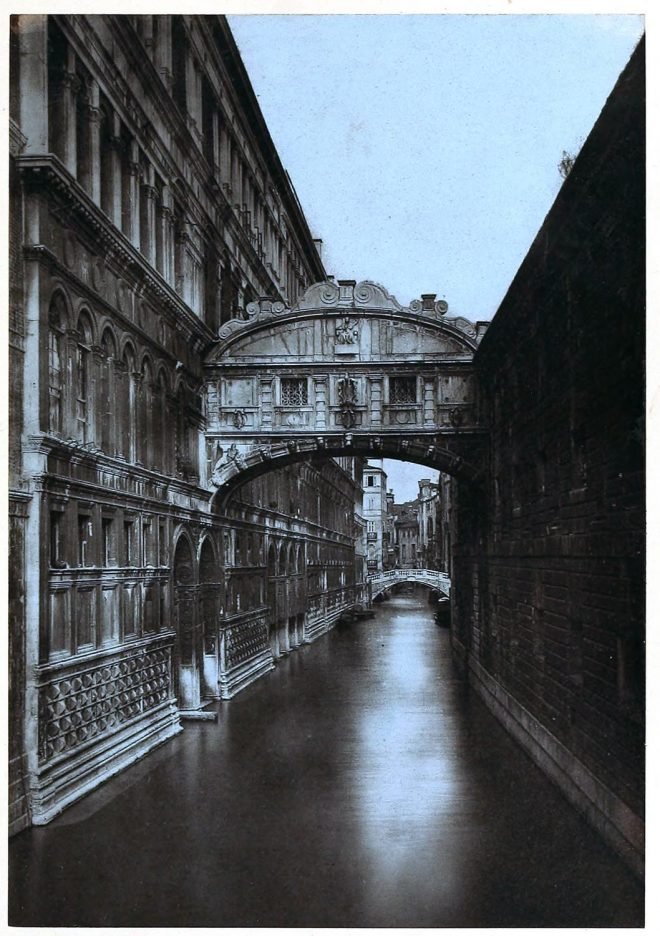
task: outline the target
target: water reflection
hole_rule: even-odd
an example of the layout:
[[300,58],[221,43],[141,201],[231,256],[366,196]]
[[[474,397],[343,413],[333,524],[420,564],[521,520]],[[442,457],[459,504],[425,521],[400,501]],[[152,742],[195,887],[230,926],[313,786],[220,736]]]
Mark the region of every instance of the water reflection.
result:
[[356,777],[354,800],[364,848],[368,851],[369,877],[374,885],[372,897],[381,907],[385,895],[391,895],[392,913],[402,912],[402,897],[414,888],[418,899],[425,879],[431,878],[435,905],[439,888],[450,902],[461,887],[462,868],[467,857],[465,841],[442,862],[442,876],[438,877],[438,854],[442,855],[442,837],[447,835],[447,818],[463,810],[467,790],[456,752],[456,726],[451,717],[451,688],[443,678],[441,663],[446,636],[433,626],[430,610],[417,598],[398,597],[379,607],[371,636],[383,681],[376,692],[372,690],[355,708],[357,715]]
[[190,723],[179,737],[45,827],[22,833],[12,844],[12,923],[79,926],[338,927],[624,926],[641,919],[642,894],[576,814],[456,677],[452,666],[448,631],[435,627],[423,591],[383,603],[372,620],[339,629],[281,661],[276,670],[228,703],[217,703],[218,723]]

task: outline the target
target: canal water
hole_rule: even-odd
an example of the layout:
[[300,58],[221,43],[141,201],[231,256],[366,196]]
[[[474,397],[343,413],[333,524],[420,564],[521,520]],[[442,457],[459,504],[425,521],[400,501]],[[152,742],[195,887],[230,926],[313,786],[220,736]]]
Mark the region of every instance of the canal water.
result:
[[609,851],[460,680],[451,662],[448,631],[436,626],[423,589],[382,602],[372,619],[344,626],[282,660],[277,669],[228,703],[217,703],[218,723],[187,723],[184,733],[73,807],[45,828],[27,830],[10,843],[10,923],[42,925],[151,925],[369,927],[615,927],[643,925],[642,886]]

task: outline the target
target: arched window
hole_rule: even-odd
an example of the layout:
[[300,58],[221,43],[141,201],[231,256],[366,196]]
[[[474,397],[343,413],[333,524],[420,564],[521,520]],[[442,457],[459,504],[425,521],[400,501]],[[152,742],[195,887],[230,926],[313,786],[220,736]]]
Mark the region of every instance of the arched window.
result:
[[92,166],[91,159],[90,106],[91,102],[90,91],[90,77],[80,62],[76,62],[76,75],[78,86],[75,102],[76,110],[76,157],[77,179],[87,192],[91,193]]
[[197,430],[190,412],[192,408],[189,403],[193,398],[190,390],[181,384],[178,391],[176,404],[177,416],[176,422],[177,432],[176,442],[177,464],[177,474],[189,482],[198,480]]
[[135,359],[131,348],[125,348],[117,375],[117,409],[119,424],[118,438],[120,453],[129,461],[135,461],[136,422],[135,403]]
[[108,454],[114,454],[117,447],[115,435],[115,406],[116,408],[114,381],[114,371],[116,355],[116,343],[111,331],[107,328],[103,336],[101,344],[103,354],[101,368],[99,412],[101,425],[101,449]]
[[138,402],[137,410],[138,420],[138,432],[137,436],[138,448],[137,456],[141,463],[148,468],[152,468],[154,460],[153,451],[153,399],[152,370],[149,360],[145,358],[142,365],[141,373],[137,379],[136,387]]
[[276,556],[276,549],[274,544],[271,544],[268,549],[267,564],[267,571],[269,577],[275,576],[277,572],[276,563],[277,563]]
[[78,322],[78,336],[75,353],[74,368],[74,382],[76,406],[76,427],[78,439],[84,442],[90,441],[92,431],[91,418],[91,405],[90,394],[92,382],[91,377],[91,360],[92,330],[88,317],[82,313]]
[[172,444],[169,440],[168,395],[168,388],[165,374],[162,369],[159,373],[153,400],[152,428],[153,434],[153,452],[154,464],[160,471],[168,473],[170,471],[171,461],[170,453]]
[[66,307],[62,295],[58,293],[52,299],[49,311],[48,356],[49,377],[48,384],[49,389],[48,408],[48,430],[55,433],[61,433],[63,429],[63,376],[62,339],[66,317]]
[[179,388],[176,398],[176,466],[177,473],[185,477],[187,473],[188,465],[188,438],[185,401],[185,397],[182,384]]

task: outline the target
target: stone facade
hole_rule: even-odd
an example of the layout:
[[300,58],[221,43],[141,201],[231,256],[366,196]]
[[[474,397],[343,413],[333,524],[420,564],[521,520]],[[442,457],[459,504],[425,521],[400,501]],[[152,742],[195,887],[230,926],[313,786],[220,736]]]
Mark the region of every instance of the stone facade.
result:
[[387,514],[387,475],[381,466],[367,464],[364,469],[363,476],[363,508],[366,525],[367,547],[367,567],[369,574],[383,571],[387,566],[388,549],[386,524]]
[[436,569],[447,571],[447,558],[444,551],[448,544],[442,531],[447,522],[449,493],[448,482],[452,479],[441,475],[441,480],[438,484],[426,479],[419,480],[419,494],[414,500],[399,504],[394,503],[393,497],[388,500],[388,523],[391,527],[393,546],[391,560],[391,567],[402,568]]
[[641,868],[643,840],[644,762],[643,688],[644,626],[644,50],[640,46],[618,82],[508,292],[475,357],[481,402],[490,430],[490,468],[487,486],[473,489],[458,485],[452,581],[454,644],[474,684],[498,716],[572,800],[636,869]]
[[47,821],[69,803],[180,730],[180,711],[197,712],[206,698],[227,698],[272,667],[277,657],[320,634],[365,596],[352,539],[361,514],[361,464],[351,459],[288,467],[244,490],[229,515],[211,502],[204,436],[208,415],[202,389],[205,351],[255,297],[293,304],[311,283],[325,278],[323,265],[288,178],[278,159],[225,19],[212,16],[33,16],[12,20],[10,353],[11,403],[10,483],[11,829]]

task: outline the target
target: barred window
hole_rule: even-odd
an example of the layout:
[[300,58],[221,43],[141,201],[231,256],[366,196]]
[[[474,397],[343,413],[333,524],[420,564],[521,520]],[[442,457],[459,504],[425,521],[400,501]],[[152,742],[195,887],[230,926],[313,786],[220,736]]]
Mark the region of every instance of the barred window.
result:
[[282,378],[281,383],[281,405],[286,406],[297,406],[308,405],[308,388],[306,378]]
[[392,377],[390,383],[390,404],[408,404],[417,402],[417,384],[416,377],[412,376],[404,376],[400,377]]

